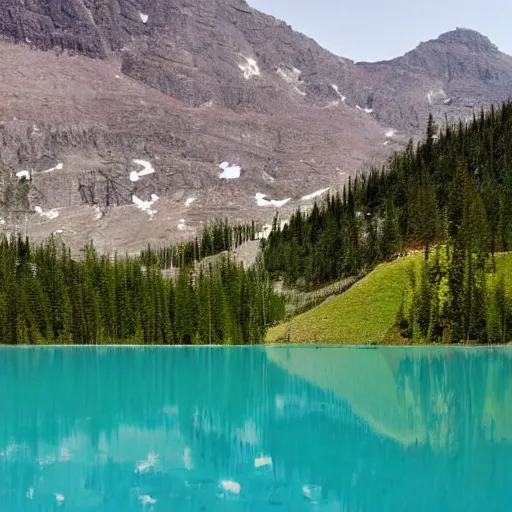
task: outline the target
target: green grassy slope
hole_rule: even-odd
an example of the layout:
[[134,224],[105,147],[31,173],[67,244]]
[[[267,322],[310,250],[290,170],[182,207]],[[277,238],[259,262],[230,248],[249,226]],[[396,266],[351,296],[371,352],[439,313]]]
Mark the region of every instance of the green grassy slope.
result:
[[289,342],[294,343],[319,343],[362,344],[374,342],[381,343],[389,330],[393,327],[403,294],[409,282],[409,269],[422,259],[420,254],[380,265],[371,273],[340,296],[269,330],[266,340],[267,343]]
[[[421,255],[416,255],[379,265],[375,270],[340,296],[269,330],[266,339],[267,343],[330,343],[355,345],[373,343],[389,342],[386,336],[393,327],[403,294],[409,283],[409,269],[421,261]],[[512,252],[496,255],[498,275],[504,274],[506,288],[512,299]]]

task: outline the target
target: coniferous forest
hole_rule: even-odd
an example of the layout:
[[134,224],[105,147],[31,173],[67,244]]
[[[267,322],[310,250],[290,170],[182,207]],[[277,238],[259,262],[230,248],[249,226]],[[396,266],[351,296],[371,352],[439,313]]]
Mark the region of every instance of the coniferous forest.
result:
[[274,291],[272,283],[260,265],[246,270],[226,257],[207,269],[184,266],[176,279],[165,278],[158,265],[144,266],[138,259],[99,257],[93,247],[87,247],[79,261],[72,259],[66,247],[59,245],[52,239],[45,246],[33,248],[27,240],[2,238],[0,242],[0,340],[7,344],[73,343],[84,344],[117,343],[152,344],[254,344],[262,341],[267,325],[280,319],[284,313],[284,302]]
[[[349,182],[343,191],[314,206],[308,213],[297,211],[283,228],[277,216],[268,239],[263,242],[262,260],[249,270],[220,255],[214,263],[200,265],[201,258],[229,251],[258,236],[255,225],[233,226],[221,221],[205,229],[200,239],[161,249],[147,248],[138,259],[99,256],[92,247],[84,248],[82,258],[72,259],[68,249],[51,240],[45,245],[34,248],[26,239],[0,239],[0,338],[5,344],[44,343],[109,343],[188,344],[217,343],[250,344],[262,342],[267,327],[284,317],[284,298],[274,291],[273,279],[282,279],[287,286],[313,289],[346,277],[359,275],[372,269],[379,262],[387,261],[413,249],[424,253],[423,268],[412,275],[396,322],[402,336],[414,340],[454,342],[462,341],[505,342],[512,338],[512,306],[503,281],[496,276],[496,253],[512,249],[512,102],[498,108],[474,117],[473,122],[438,129],[430,116],[425,141],[415,145],[411,141],[403,152],[394,154],[382,169],[373,168]],[[165,274],[167,268],[179,269],[172,277]]]
[[266,268],[273,277],[281,277],[290,287],[300,282],[311,288],[370,269],[377,263],[397,257],[406,250],[416,249],[423,251],[425,262],[420,276],[411,276],[412,293],[405,297],[398,321],[403,336],[413,339],[451,342],[462,341],[499,342],[510,341],[512,334],[512,306],[504,290],[504,283],[496,278],[496,251],[510,251],[512,243],[512,103],[508,102],[498,109],[483,112],[468,125],[460,124],[438,130],[430,116],[425,141],[415,146],[411,141],[405,151],[395,154],[383,169],[373,169],[351,181],[342,193],[329,198],[306,214],[297,211],[282,230],[277,218],[264,249]]
[[217,255],[226,251],[232,251],[246,242],[255,240],[257,235],[257,228],[254,222],[249,225],[232,225],[225,219],[224,221],[216,221],[210,225],[206,225],[203,230],[200,239],[185,241],[178,244],[165,247],[155,248],[149,246],[141,252],[140,260],[145,265],[157,265],[160,269],[179,268],[192,264],[204,258]]

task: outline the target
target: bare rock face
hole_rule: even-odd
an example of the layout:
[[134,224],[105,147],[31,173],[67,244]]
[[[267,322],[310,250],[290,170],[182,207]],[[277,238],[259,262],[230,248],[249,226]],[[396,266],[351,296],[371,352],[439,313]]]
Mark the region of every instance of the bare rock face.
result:
[[36,48],[46,50],[56,47],[75,51],[93,57],[104,57],[106,53],[102,36],[89,9],[82,0],[58,0],[50,2],[31,0],[24,2],[17,0],[1,0],[0,5],[0,11],[2,15],[0,19],[0,33],[16,42],[29,44]]
[[[383,161],[390,152],[400,148],[411,137],[421,137],[430,111],[439,123],[471,116],[474,110],[508,98],[512,89],[512,58],[501,53],[485,36],[461,28],[418,46],[406,55],[387,62],[359,63],[333,55],[283,22],[254,10],[243,0],[0,0],[0,88],[3,96],[0,108],[0,197],[0,230],[24,230],[37,240],[56,232],[75,247],[91,240],[102,249],[137,250],[148,242],[160,243],[194,234],[204,222],[219,217],[240,221],[254,219],[267,223],[276,210],[255,196],[262,193],[268,200],[288,200],[282,212],[308,204],[307,196],[320,189],[341,186],[350,174]],[[23,170],[30,173],[29,187],[15,205],[6,199]],[[219,165],[224,161],[242,167],[239,179],[224,180]]]
[[474,111],[506,100],[512,95],[512,58],[500,52],[496,46],[486,37],[472,30],[464,29],[457,29],[440,36],[437,40],[422,43],[416,48],[403,56],[387,62],[357,64],[358,72],[354,77],[351,86],[362,85],[359,95],[359,102],[372,101],[376,117],[383,122],[395,128],[404,130],[412,135],[422,134],[428,113],[432,113],[439,124],[470,120]]
[[0,34],[16,42],[25,43],[39,49],[61,48],[99,59],[116,53],[121,60],[121,72],[191,106],[211,105],[236,111],[272,113],[279,109],[288,111],[291,92],[297,100],[305,96],[308,102],[317,106],[331,105],[343,98],[351,105],[371,111],[378,120],[417,135],[425,120],[425,111],[441,103],[445,106],[436,114],[456,118],[467,114],[466,108],[475,108],[508,98],[512,71],[511,58],[503,54],[485,37],[472,30],[460,29],[444,34],[435,40],[424,43],[402,57],[386,62],[357,64],[332,54],[301,34],[295,32],[285,23],[251,8],[244,0],[161,0],[0,0],[0,9],[7,14],[0,18]]

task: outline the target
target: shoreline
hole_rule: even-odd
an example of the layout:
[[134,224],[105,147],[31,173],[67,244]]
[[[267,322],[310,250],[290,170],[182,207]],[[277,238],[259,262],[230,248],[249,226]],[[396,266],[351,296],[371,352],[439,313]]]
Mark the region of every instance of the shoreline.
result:
[[381,348],[392,349],[402,349],[406,348],[415,349],[443,348],[460,349],[486,349],[510,347],[512,350],[512,342],[501,344],[476,344],[472,343],[464,344],[460,343],[456,344],[437,344],[433,343],[427,344],[346,344],[335,344],[315,343],[274,343],[254,345],[229,345],[225,344],[199,345],[162,345],[114,344],[106,344],[86,345],[78,344],[18,345],[0,344],[0,349],[13,349],[20,348],[25,349],[66,348],[74,349],[77,348],[89,349],[108,348],[126,348],[135,349],[139,348],[168,349],[182,348],[196,349],[227,348],[242,349],[267,348],[281,348],[286,349],[291,348],[348,349],[373,350]]

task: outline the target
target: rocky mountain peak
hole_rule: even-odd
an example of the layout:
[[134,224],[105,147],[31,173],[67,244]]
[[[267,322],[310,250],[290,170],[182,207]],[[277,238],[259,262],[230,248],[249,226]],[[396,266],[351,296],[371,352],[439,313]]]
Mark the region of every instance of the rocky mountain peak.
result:
[[[512,61],[510,57],[500,52],[498,48],[486,37],[474,30],[462,28],[457,29],[443,34],[436,39],[421,43],[414,49],[403,56],[391,61],[394,65],[422,74],[431,81],[440,80],[449,83],[461,82],[456,85],[467,89],[465,95],[475,96],[475,92],[479,91],[483,84],[493,85],[502,89],[507,87],[510,82]],[[477,92],[476,96],[481,96]]]
[[[459,60],[462,59],[470,60],[477,59],[492,59],[501,54],[497,46],[487,37],[474,30],[465,28],[456,28],[455,30],[444,33],[435,39],[420,43],[417,47],[403,56],[393,60],[397,61],[404,58],[408,59],[411,63],[418,58],[422,60],[447,58]],[[424,62],[420,62],[419,65],[424,65]]]
[[498,53],[499,51],[498,47],[491,42],[489,38],[472,29],[458,27],[455,30],[447,32],[441,35],[435,40],[430,42],[446,45],[448,50],[450,46],[457,45],[462,45],[475,52],[490,53]]

